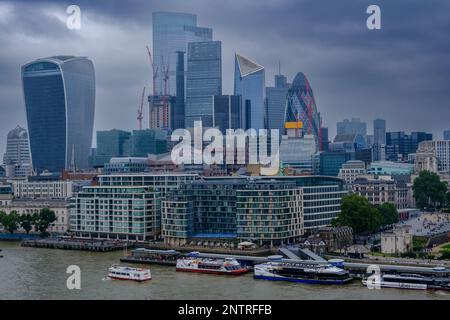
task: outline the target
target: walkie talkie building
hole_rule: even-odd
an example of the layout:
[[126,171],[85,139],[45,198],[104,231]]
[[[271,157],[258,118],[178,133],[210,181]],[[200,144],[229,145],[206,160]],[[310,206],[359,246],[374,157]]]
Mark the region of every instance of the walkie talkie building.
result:
[[35,171],[40,172],[47,170],[51,172],[56,172],[73,167],[78,168],[87,168],[89,152],[91,147],[94,121],[95,97],[95,75],[92,61],[85,57],[63,56],[54,56],[33,61],[22,66],[22,81],[28,128],[32,164]]

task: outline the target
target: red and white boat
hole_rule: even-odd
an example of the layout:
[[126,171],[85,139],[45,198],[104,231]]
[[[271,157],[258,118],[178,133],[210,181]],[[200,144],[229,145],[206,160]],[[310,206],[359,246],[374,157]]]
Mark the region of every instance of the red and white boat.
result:
[[151,280],[151,274],[150,269],[136,268],[129,267],[123,266],[114,265],[109,268],[108,273],[108,277],[112,279],[123,280],[131,280],[141,282]]
[[236,259],[232,258],[219,259],[207,258],[202,258],[194,256],[190,256],[186,257],[177,259],[176,269],[177,271],[192,272],[213,274],[237,275],[245,273],[249,271],[246,267],[242,266]]

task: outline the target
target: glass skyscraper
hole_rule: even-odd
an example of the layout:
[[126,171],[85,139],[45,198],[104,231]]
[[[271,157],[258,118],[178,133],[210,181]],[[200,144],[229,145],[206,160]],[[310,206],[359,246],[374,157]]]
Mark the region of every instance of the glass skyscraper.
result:
[[152,14],[153,34],[153,56],[154,62],[159,72],[159,76],[156,82],[156,94],[164,94],[163,70],[168,67],[169,68],[168,95],[176,95],[176,79],[177,51],[187,52],[187,44],[190,42],[207,41],[212,40],[212,28],[207,28],[197,27],[197,16],[193,14],[169,12],[155,12]]
[[284,130],[284,120],[286,108],[287,94],[289,87],[286,77],[283,75],[275,75],[275,87],[266,87],[266,129],[276,129],[280,130],[280,135]]
[[214,127],[218,127],[225,136],[227,129],[238,129],[243,128],[242,120],[242,111],[241,98],[240,96],[226,95],[222,95],[218,96],[214,96],[213,124]]
[[92,142],[95,102],[95,75],[92,61],[85,57],[63,56],[55,56],[36,60],[22,66],[22,80],[30,143],[32,165],[36,172],[47,170],[51,172],[58,172],[69,167],[84,168],[88,166],[88,158]]
[[203,127],[212,127],[213,123],[213,96],[222,94],[222,79],[221,56],[221,41],[208,41],[206,42],[193,42],[188,44],[186,91],[185,124],[186,128],[192,128],[195,120],[202,120]]
[[314,136],[317,148],[320,148],[322,139],[321,120],[320,114],[317,109],[313,92],[308,80],[302,72],[298,72],[288,92],[287,99],[287,104],[285,118],[285,122],[302,122],[303,126],[304,134],[310,134]]
[[374,144],[377,145],[382,145],[386,144],[386,121],[383,119],[376,119],[373,121],[374,133]]
[[347,119],[345,119],[341,122],[337,122],[337,134],[361,134],[367,143],[367,125],[365,122],[361,122],[359,118],[352,118],[351,120]]
[[246,109],[248,112],[245,112],[245,118],[247,118],[248,113],[252,116],[249,122],[244,118],[244,122],[248,124],[250,128],[257,129],[264,129],[264,114],[265,72],[264,67],[239,54],[235,53],[235,66],[234,89],[234,95],[241,95],[242,97],[243,105],[247,106],[248,102],[250,105],[250,110]]

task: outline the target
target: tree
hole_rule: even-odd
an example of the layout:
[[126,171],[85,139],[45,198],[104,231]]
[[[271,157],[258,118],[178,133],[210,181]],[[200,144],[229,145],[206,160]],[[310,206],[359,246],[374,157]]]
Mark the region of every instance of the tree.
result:
[[33,226],[36,221],[36,216],[29,214],[23,214],[20,218],[20,226],[25,230],[28,235],[30,231],[31,231]]
[[333,220],[332,224],[335,226],[350,226],[356,234],[367,233],[372,233],[378,230],[382,225],[383,220],[379,211],[364,197],[355,194],[343,196],[341,204],[341,211],[337,217]]
[[445,205],[448,199],[447,194],[448,188],[446,182],[441,182],[439,176],[435,173],[425,170],[420,172],[418,177],[414,180],[413,187],[413,195],[419,208],[424,208],[428,209],[435,208],[440,208]]
[[8,214],[2,213],[1,218],[1,223],[6,230],[12,234],[13,232],[17,230],[19,226],[20,218],[19,214],[15,211],[12,211]]
[[56,216],[54,212],[48,208],[42,208],[39,213],[35,223],[35,227],[41,234],[42,235],[48,235],[47,229],[55,220],[56,222]]
[[394,204],[390,203],[384,203],[380,205],[377,208],[381,215],[382,219],[382,225],[391,225],[398,222],[398,212]]

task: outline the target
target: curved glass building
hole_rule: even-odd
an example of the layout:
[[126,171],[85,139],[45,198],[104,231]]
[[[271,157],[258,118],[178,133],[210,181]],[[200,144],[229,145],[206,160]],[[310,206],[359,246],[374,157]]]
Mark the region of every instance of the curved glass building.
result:
[[311,134],[315,138],[317,147],[321,146],[321,121],[320,114],[317,109],[312,89],[305,75],[300,71],[296,76],[288,91],[287,98],[287,103],[285,115],[285,122],[296,122],[301,121],[303,125],[304,134]]
[[36,60],[22,66],[22,81],[29,135],[32,166],[37,173],[46,170],[53,172],[58,172],[73,166],[77,168],[84,168],[88,166],[88,158],[92,140],[95,103],[95,75],[92,61],[85,57],[63,56],[56,56]]

